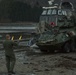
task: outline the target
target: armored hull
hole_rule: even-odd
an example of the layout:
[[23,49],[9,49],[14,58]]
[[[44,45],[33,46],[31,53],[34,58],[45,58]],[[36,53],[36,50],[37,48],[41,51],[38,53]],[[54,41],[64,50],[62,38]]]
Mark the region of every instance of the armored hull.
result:
[[53,44],[48,44],[44,43],[46,44],[41,43],[37,43],[37,44],[42,52],[55,52],[55,50],[62,50],[62,46],[63,46],[65,42],[61,42],[63,43]]
[[70,52],[72,49],[72,38],[73,40],[75,36],[72,36],[72,37],[67,33],[69,32],[61,32],[63,33],[59,32],[61,33],[51,34],[53,35],[49,34],[50,32],[47,33],[47,30],[44,35],[43,33],[42,35],[39,39],[37,43],[36,43],[38,47],[39,47],[42,52],[54,52],[55,50],[63,52]]

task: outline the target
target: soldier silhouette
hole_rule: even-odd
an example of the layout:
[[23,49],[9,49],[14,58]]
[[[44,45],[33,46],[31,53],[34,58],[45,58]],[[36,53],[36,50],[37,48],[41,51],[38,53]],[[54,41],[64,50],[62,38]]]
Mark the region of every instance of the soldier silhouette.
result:
[[9,34],[6,35],[6,40],[3,42],[3,46],[5,50],[5,55],[6,61],[6,65],[8,73],[8,75],[15,74],[15,72],[13,72],[14,67],[16,60],[13,48],[13,46],[17,46],[18,44],[11,40],[11,38]]

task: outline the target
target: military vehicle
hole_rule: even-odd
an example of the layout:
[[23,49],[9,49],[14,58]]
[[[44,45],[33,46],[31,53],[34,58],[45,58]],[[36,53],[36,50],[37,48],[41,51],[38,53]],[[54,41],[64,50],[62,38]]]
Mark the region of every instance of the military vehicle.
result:
[[75,46],[74,42],[71,42],[75,40],[73,39],[75,36],[75,32],[73,31],[69,32],[71,31],[60,32],[56,33],[57,32],[54,33],[50,31],[45,31],[47,32],[42,33],[39,39],[38,38],[38,42],[36,43],[38,47],[39,47],[42,52],[55,52],[57,50],[63,52],[69,52],[73,50],[74,51],[75,47],[74,44]]
[[44,9],[41,15],[40,20],[41,26],[42,24],[44,28],[43,29],[42,27],[43,31],[41,31],[40,37],[37,42],[38,43],[36,43],[38,47],[39,47],[42,52],[55,52],[56,50],[59,51],[67,52],[74,51],[75,49],[75,44],[76,30],[76,25],[75,27],[76,22],[76,18],[75,15],[76,17],[74,10],[75,9],[65,9],[59,8],[56,6],[52,6],[54,7],[43,7]]

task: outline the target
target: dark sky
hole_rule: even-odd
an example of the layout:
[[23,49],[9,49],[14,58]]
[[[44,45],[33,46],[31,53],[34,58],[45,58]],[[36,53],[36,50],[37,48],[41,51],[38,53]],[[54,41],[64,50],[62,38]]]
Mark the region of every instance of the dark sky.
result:
[[[34,2],[38,1],[40,5],[44,6],[48,5],[48,0],[18,0],[20,1],[24,1],[25,2],[26,1],[32,3],[30,2]],[[75,8],[76,6],[76,0],[62,0],[63,1],[68,1],[74,4]],[[57,2],[59,4],[61,0],[55,0],[54,0],[56,4]]]

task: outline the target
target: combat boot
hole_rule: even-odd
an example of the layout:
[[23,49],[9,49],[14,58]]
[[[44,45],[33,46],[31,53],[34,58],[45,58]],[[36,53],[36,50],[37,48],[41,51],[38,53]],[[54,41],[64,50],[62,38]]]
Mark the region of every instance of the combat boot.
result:
[[12,71],[11,74],[15,74],[16,73]]

